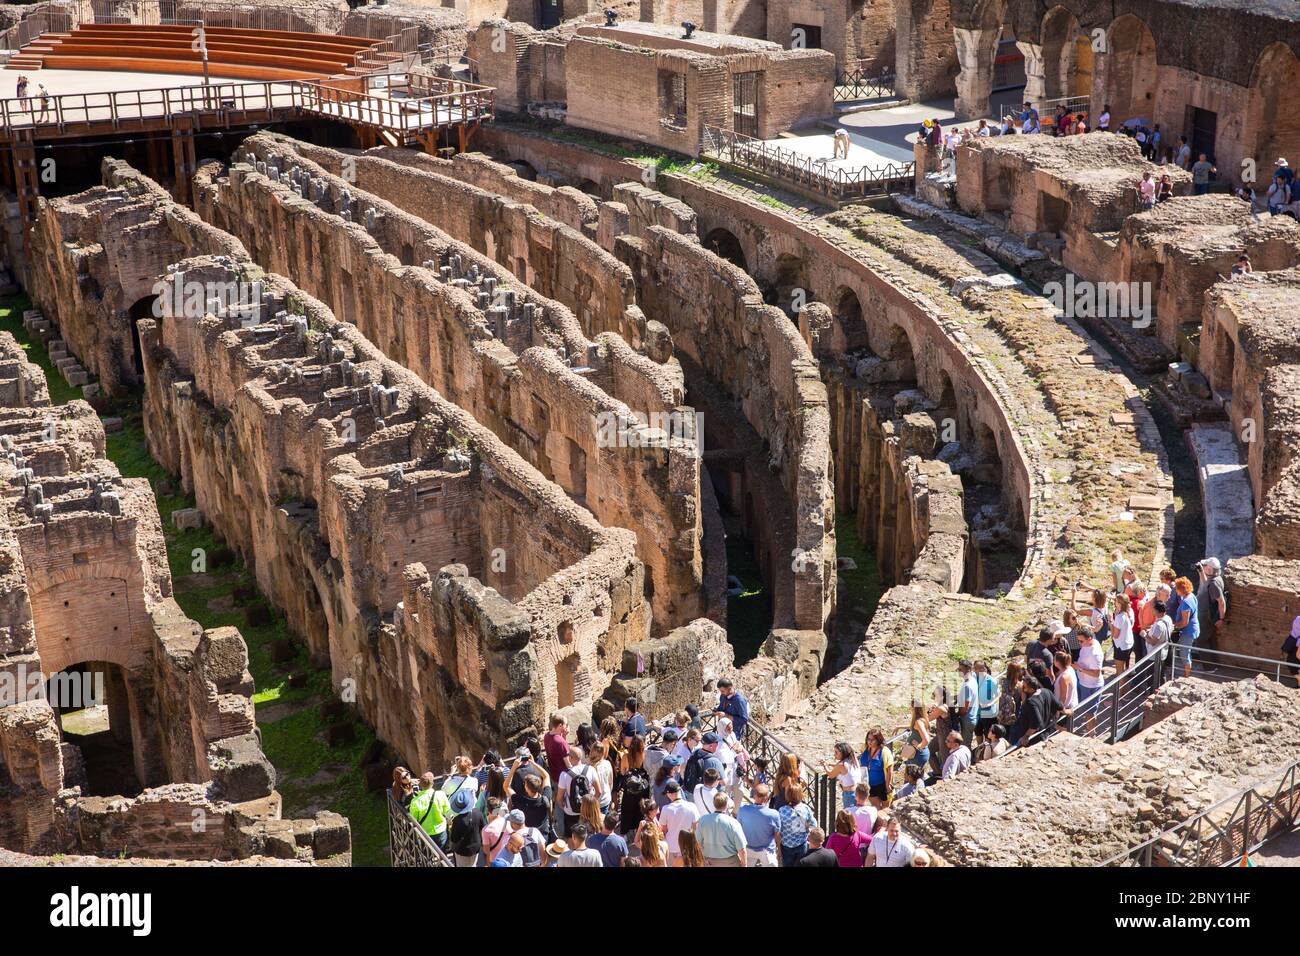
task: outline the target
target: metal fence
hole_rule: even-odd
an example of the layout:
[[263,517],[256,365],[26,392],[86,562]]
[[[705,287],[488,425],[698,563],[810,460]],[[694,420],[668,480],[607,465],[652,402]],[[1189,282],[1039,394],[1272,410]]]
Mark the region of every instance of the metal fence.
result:
[[0,34],[0,49],[16,50],[32,42],[44,33],[61,32],[69,32],[81,23],[80,5],[75,3],[45,2],[26,8],[22,21]]
[[844,167],[831,165],[833,160],[793,151],[759,139],[713,126],[705,126],[700,153],[708,158],[780,180],[840,201],[886,192],[913,179],[914,162],[888,163],[881,166]]
[[400,803],[389,789],[387,793],[387,803],[389,826],[390,865],[394,867],[453,867],[454,863]]
[[863,67],[862,61],[853,61],[853,65],[837,74],[832,98],[838,102],[847,102],[877,99],[891,99],[896,97],[895,76],[892,72],[878,73],[871,73]]
[[1103,862],[1100,866],[1132,866],[1220,867],[1234,865],[1266,843],[1295,829],[1300,801],[1300,761],[1295,761],[1268,782],[1245,788],[1172,828]]

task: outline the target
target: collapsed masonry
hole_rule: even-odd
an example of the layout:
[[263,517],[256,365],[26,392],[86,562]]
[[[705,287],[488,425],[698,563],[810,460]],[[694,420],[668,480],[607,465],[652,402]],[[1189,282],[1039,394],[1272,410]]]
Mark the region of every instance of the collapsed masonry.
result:
[[[895,811],[905,831],[951,863],[964,866],[1086,866],[1100,864],[1181,823],[1249,786],[1266,785],[1294,761],[1300,738],[1293,716],[1300,692],[1263,677],[1225,685],[1183,678],[1164,687],[1147,702],[1146,728],[1130,740],[1111,745],[1097,739],[1058,733],[1049,744],[1015,751],[896,802]],[[1209,848],[1221,854],[1218,863],[1229,863],[1241,854],[1219,844],[1213,825],[1203,830]],[[1232,801],[1222,810],[1225,818],[1236,806]]]
[[[259,855],[321,861],[350,851],[347,821],[323,812],[313,820],[281,820],[274,770],[261,751],[254,721],[246,647],[236,628],[200,629],[174,602],[159,516],[147,481],[123,478],[104,456],[104,430],[96,413],[83,401],[52,407],[42,371],[27,361],[11,334],[0,335],[0,452],[5,495],[0,514],[0,560],[5,609],[0,638],[0,845],[24,852],[138,856],[160,859],[230,860]],[[64,715],[94,704],[106,707],[109,727],[89,736],[72,736],[63,729]],[[98,756],[107,750],[118,762],[113,773],[99,765]]]

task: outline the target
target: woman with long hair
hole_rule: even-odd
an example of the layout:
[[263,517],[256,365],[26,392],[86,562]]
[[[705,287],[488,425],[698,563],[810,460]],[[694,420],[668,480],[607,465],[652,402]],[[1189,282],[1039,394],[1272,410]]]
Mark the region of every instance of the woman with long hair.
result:
[[816,826],[816,819],[811,809],[804,801],[804,788],[802,783],[797,782],[791,785],[787,793],[788,802],[779,810],[781,836],[781,866],[786,867],[794,866],[808,851],[808,832]]
[[[864,744],[864,750],[859,760],[869,787],[870,794],[887,804],[892,794],[892,776],[893,754],[886,744],[883,729],[876,727],[868,731]],[[853,809],[850,805],[845,809]]]
[[778,811],[790,802],[788,794],[791,788],[796,784],[800,785],[804,782],[802,772],[797,755],[791,752],[783,752],[780,758],[774,786],[771,806]]
[[919,700],[912,700],[909,724],[909,732],[908,743],[913,751],[912,756],[907,758],[907,762],[923,767],[929,762],[930,754],[930,730],[927,709]]
[[619,832],[624,835],[635,831],[642,819],[642,806],[644,802],[651,799],[652,786],[649,774],[644,768],[645,738],[640,734],[632,736],[630,744],[622,758],[623,771],[621,775],[620,819]]
[[998,711],[998,722],[1007,727],[1013,726],[1019,717],[1021,700],[1018,690],[1018,686],[1023,673],[1023,668],[1019,661],[1013,660],[1007,663],[1006,671],[1001,683]]
[[828,774],[835,776],[842,795],[842,806],[847,809],[857,805],[854,793],[857,783],[862,779],[862,769],[858,764],[857,756],[848,742],[840,741],[835,744],[832,761],[825,761],[823,770]]
[[1134,628],[1130,597],[1125,594],[1117,594],[1114,599],[1114,609],[1109,618],[1115,673],[1119,674],[1128,668],[1134,646]]
[[580,813],[581,821],[588,826],[590,834],[597,834],[602,832],[604,815],[601,810],[598,797],[593,793],[588,793],[582,799]]
[[611,762],[607,757],[608,749],[603,742],[597,741],[588,753],[588,762],[595,771],[600,784],[600,807],[602,816],[612,806],[614,783],[614,774]]
[[509,804],[509,794],[506,788],[506,774],[502,768],[497,766],[488,767],[487,777],[484,787],[480,790],[477,801],[477,805],[480,810],[484,810],[486,806],[486,799],[494,796],[505,804]]
[[864,838],[858,831],[853,813],[842,808],[836,815],[833,833],[825,840],[825,846],[836,854],[839,867],[862,867],[862,852]]
[[414,781],[409,771],[404,766],[398,766],[393,769],[391,790],[394,797],[404,808],[408,808],[415,794]]
[[683,867],[705,867],[705,860],[698,839],[692,830],[682,830],[678,837],[679,845],[679,865]]
[[643,866],[660,868],[666,866],[667,850],[667,844],[658,825],[650,821],[646,821],[645,825],[641,830],[640,836],[637,842]]

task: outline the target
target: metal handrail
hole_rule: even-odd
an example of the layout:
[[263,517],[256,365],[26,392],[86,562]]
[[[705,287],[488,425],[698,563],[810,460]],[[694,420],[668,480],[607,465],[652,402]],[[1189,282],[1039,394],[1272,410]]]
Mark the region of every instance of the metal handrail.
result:
[[394,867],[454,867],[453,862],[400,803],[390,789],[386,791],[389,825],[390,865]]
[[[1236,863],[1268,842],[1295,829],[1300,808],[1300,759],[1288,765],[1270,781],[1245,787],[1185,821],[1102,862],[1097,866],[1228,866]],[[1261,793],[1261,788],[1273,784],[1272,793]],[[1232,809],[1224,818],[1222,811],[1230,805]]]
[[839,199],[864,196],[878,190],[887,191],[892,183],[911,181],[915,163],[888,163],[880,167],[863,166],[853,169],[829,166],[827,160],[792,151],[744,134],[705,124],[700,154],[755,172],[773,176]]
[[862,65],[864,61],[854,61],[855,65],[837,74],[833,94],[834,101],[851,101],[882,98],[891,98],[897,95],[895,85],[897,77],[890,71],[875,75],[870,74]]

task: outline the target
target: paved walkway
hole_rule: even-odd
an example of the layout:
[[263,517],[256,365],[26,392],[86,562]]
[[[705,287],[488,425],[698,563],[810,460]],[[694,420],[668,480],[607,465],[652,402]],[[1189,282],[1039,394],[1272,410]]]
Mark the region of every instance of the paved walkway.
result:
[[[924,119],[939,119],[945,128],[952,124],[955,115],[953,98],[888,107],[877,110],[861,111],[840,116],[836,122],[848,131],[854,143],[868,149],[886,154],[905,152],[907,162],[912,160],[912,144]],[[991,98],[990,113],[1000,118],[1002,106],[1022,102],[1023,90],[1015,89],[996,94]],[[976,126],[977,122],[959,124]]]
[[1253,498],[1247,467],[1242,460],[1232,431],[1225,425],[1197,425],[1187,432],[1187,442],[1196,460],[1205,516],[1206,556],[1215,556],[1224,566],[1230,559],[1253,553]]

